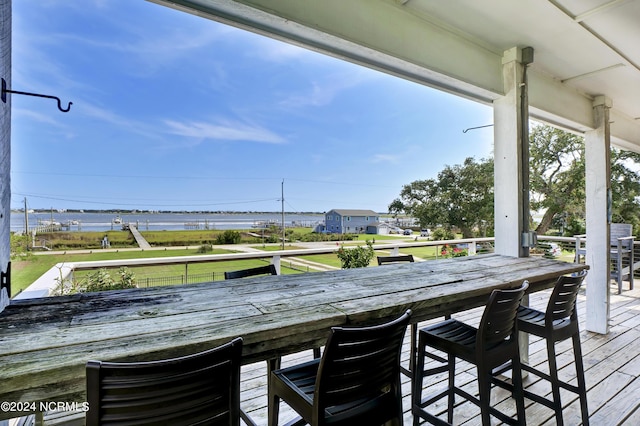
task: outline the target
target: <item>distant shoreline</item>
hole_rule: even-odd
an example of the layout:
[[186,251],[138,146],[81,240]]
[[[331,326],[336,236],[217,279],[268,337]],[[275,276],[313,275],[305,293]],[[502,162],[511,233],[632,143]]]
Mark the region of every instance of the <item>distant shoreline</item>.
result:
[[[11,230],[17,232],[38,227],[47,226],[75,231],[99,231],[116,230],[127,224],[134,224],[140,231],[149,230],[220,229],[218,230],[260,228],[284,221],[281,213],[191,213],[173,212],[169,213],[153,212],[139,212],[135,213],[125,212],[112,213],[108,212],[78,211],[34,211],[11,212]],[[284,218],[285,226],[305,225],[312,228],[324,220],[324,214],[312,214],[286,213]]]
[[[37,209],[29,209],[30,212],[47,214],[53,211],[57,213],[78,213],[121,214],[207,214],[282,214],[282,211],[231,211],[217,210],[213,211],[203,210],[152,210],[148,209],[144,210],[128,209],[53,209]],[[284,215],[324,215],[326,212],[285,211]],[[24,213],[24,208],[12,208],[11,213]],[[378,213],[382,215],[387,213]]]

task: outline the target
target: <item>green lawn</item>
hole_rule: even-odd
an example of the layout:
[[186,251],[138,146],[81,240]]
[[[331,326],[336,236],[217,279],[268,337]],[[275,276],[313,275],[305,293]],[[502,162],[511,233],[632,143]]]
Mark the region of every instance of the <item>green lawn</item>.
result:
[[[87,261],[92,260],[112,260],[141,258],[164,257],[197,255],[200,254],[197,249],[178,249],[170,250],[136,251],[122,251],[116,252],[96,250],[94,253],[83,253],[49,254],[33,255],[27,260],[22,261],[12,260],[11,282],[12,290],[12,296],[16,294],[27,287],[48,270],[58,263]],[[236,251],[230,250],[215,250],[207,253],[214,254],[234,253]],[[177,265],[176,267],[181,269],[184,274],[184,266]]]

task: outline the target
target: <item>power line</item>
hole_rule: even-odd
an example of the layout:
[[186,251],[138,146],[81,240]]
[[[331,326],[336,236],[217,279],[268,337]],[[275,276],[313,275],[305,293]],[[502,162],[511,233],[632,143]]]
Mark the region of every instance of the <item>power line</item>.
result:
[[112,178],[133,179],[137,178],[148,179],[183,179],[187,180],[191,179],[214,180],[279,180],[279,178],[261,177],[230,177],[208,176],[190,176],[168,175],[134,175],[112,174],[79,173],[42,172],[22,171],[16,171],[12,170],[10,174],[25,174],[36,175],[53,176],[86,177]]
[[[20,171],[11,170],[11,174],[25,174],[32,175],[55,176],[81,177],[85,178],[90,177],[104,178],[139,179],[172,179],[195,180],[227,180],[248,181],[257,180],[261,181],[270,180],[279,181],[283,178],[269,177],[255,177],[201,176],[149,175],[134,175],[112,174],[78,173],[44,172]],[[382,187],[387,187],[391,188],[393,186],[387,186],[376,183],[363,183],[327,180],[321,180],[298,178],[284,178],[289,181],[330,184],[345,186]]]

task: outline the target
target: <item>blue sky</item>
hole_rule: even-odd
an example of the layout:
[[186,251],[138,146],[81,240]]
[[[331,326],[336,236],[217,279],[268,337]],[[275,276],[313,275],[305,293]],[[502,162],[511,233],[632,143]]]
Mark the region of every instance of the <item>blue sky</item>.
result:
[[333,208],[370,209],[384,213],[406,183],[434,177],[446,165],[460,164],[468,156],[478,159],[492,155],[492,128],[462,133],[463,129],[492,123],[492,108],[388,75],[261,36],[141,0],[21,0],[13,3],[12,89],[57,96],[73,104],[69,113],[60,113],[54,100],[12,95],[12,208],[22,207],[25,196],[30,208],[70,209],[280,211],[283,180],[285,209],[291,212],[323,212]]

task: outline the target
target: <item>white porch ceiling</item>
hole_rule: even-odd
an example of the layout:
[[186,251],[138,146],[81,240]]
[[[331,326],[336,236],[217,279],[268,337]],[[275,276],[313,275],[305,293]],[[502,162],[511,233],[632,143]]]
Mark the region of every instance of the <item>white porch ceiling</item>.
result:
[[502,95],[502,53],[513,47],[534,47],[534,60],[529,69],[529,90],[530,112],[533,117],[580,132],[593,127],[592,100],[602,94],[612,100],[611,121],[612,142],[617,146],[640,152],[640,0],[458,0],[444,1],[422,0],[335,0],[310,1],[289,0],[149,0],[154,2],[309,48],[488,104]]

